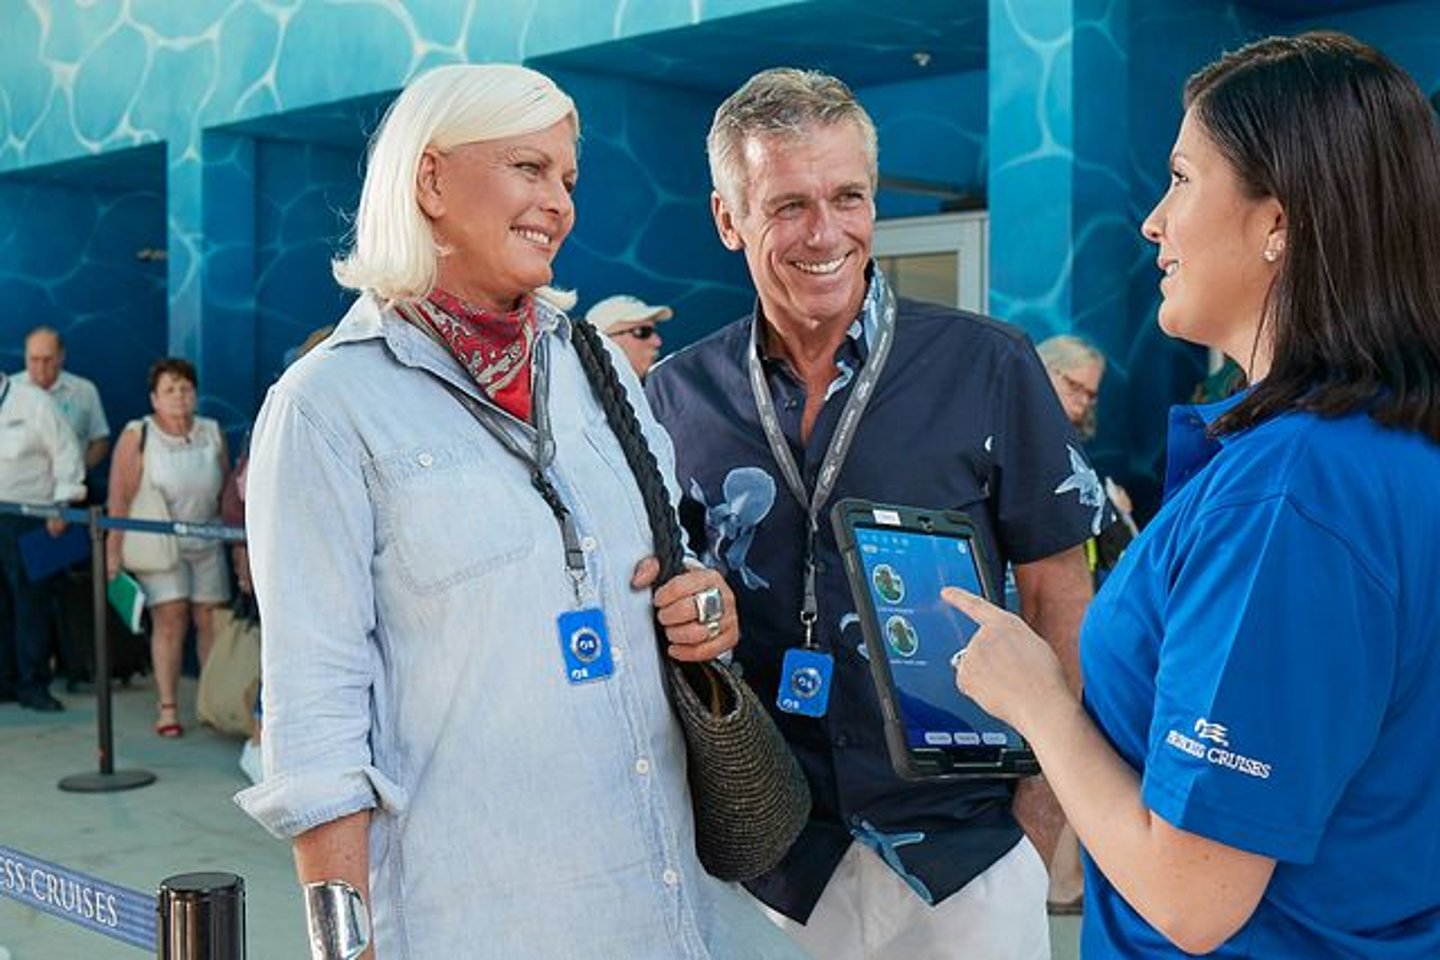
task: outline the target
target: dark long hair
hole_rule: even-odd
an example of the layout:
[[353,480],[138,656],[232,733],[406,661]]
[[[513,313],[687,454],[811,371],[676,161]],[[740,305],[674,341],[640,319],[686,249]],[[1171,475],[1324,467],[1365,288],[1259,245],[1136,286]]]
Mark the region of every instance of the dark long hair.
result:
[[1283,259],[1267,300],[1261,335],[1271,337],[1274,352],[1268,374],[1243,401],[1214,424],[1215,433],[1239,431],[1285,411],[1299,409],[1330,417],[1366,407],[1378,423],[1418,431],[1440,443],[1440,141],[1432,108],[1413,80],[1379,52],[1341,33],[1313,32],[1290,38],[1268,38],[1229,54],[1190,77],[1185,89],[1185,106],[1219,147],[1252,197],[1275,197],[1285,211],[1287,228]]

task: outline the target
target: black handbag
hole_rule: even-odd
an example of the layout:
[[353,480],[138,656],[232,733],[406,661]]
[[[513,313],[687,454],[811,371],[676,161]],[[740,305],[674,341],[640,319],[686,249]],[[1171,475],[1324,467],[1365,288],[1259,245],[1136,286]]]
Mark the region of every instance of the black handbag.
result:
[[[657,625],[663,672],[672,706],[681,725],[688,749],[688,774],[694,817],[697,853],[702,866],[715,877],[728,881],[747,881],[768,872],[781,861],[807,823],[812,806],[808,782],[775,723],[753,689],[730,666],[717,662],[681,664],[664,653],[663,631]],[[572,341],[642,494],[661,570],[657,586],[685,571],[679,526],[656,462],[598,333],[587,322],[572,320]]]

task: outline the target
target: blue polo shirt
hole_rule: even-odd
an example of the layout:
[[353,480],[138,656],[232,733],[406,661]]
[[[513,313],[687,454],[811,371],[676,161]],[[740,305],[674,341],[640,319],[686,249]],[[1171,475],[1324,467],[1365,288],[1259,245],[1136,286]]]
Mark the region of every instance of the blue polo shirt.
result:
[[[1440,717],[1440,447],[1415,433],[1382,428],[1362,413],[1331,419],[1293,412],[1215,442],[1203,430],[1236,400],[1172,411],[1168,501],[1123,558],[1092,604],[1081,637],[1086,707],[1122,758],[1140,773],[1145,805],[1176,827],[1278,861],[1272,880],[1249,922],[1214,955],[1225,957],[1440,958],[1440,765],[1434,744]],[[1090,958],[1182,955],[1138,916],[1089,862],[1082,953]]]
[[[995,584],[1002,583],[1004,564],[1036,561],[1083,542],[1098,525],[1098,484],[1067,424],[1042,365],[1022,332],[976,315],[900,299],[893,347],[831,497],[831,504],[849,496],[910,505],[963,509],[975,520]],[[931,784],[903,781],[894,773],[885,745],[881,715],[857,617],[829,522],[820,528],[817,642],[836,659],[829,714],[821,720],[774,712],[810,780],[815,816],[781,867],[748,886],[760,899],[797,920],[806,920],[851,840],[869,843],[925,900],[938,903],[1003,856],[1021,837],[1009,810],[1013,787],[1006,781]],[[683,515],[692,543],[724,571],[736,595],[743,632],[736,656],[761,698],[773,706],[784,651],[799,644],[805,513],[788,490],[766,442],[746,373],[753,314],[660,363],[647,377],[647,393],[658,417],[674,441]],[[838,374],[806,444],[800,442],[804,389],[783,361],[763,361],[781,424],[809,489],[868,352],[869,333],[857,322],[835,356]]]

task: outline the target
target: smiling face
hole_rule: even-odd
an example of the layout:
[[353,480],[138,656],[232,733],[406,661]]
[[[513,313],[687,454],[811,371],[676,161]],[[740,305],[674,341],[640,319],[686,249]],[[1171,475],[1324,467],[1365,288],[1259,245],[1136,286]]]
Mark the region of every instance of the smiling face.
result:
[[437,286],[475,305],[498,313],[512,310],[521,296],[552,281],[552,260],[574,224],[574,208],[571,196],[577,177],[575,131],[568,118],[534,134],[463,144],[444,152],[431,148],[422,155],[417,181],[418,202],[431,221],[436,240],[443,252],[437,261]]
[[1170,188],[1141,226],[1144,236],[1159,247],[1157,264],[1162,272],[1159,324],[1168,335],[1219,349],[1246,368],[1252,382],[1262,377],[1269,365],[1267,344],[1257,342],[1267,296],[1284,256],[1285,216],[1276,198],[1249,196],[1233,168],[1191,110],[1186,111],[1171,157]]
[[870,258],[875,216],[870,171],[862,136],[854,123],[842,122],[827,126],[814,126],[797,136],[762,135],[746,141],[743,157],[746,172],[743,210],[733,210],[718,193],[712,196],[712,209],[721,238],[729,249],[743,251],[767,321],[783,330],[810,331],[848,327],[858,313],[866,292],[865,270]]

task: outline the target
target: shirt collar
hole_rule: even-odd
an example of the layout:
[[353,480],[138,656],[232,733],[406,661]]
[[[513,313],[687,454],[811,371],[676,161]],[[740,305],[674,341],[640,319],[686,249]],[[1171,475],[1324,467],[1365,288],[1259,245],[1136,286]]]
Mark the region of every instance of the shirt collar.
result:
[[[859,364],[863,364],[869,354],[878,326],[878,309],[870,309],[872,299],[877,297],[878,292],[872,278],[879,268],[872,259],[867,269],[867,286],[866,295],[856,316],[847,329],[846,336],[837,349],[835,361],[843,367],[847,354],[853,354]],[[769,364],[782,362],[782,358],[773,350],[771,342],[771,327],[764,317],[763,308],[757,299],[753,310],[754,322],[759,325],[759,336],[756,338],[761,360]]]
[[1213,439],[1207,432],[1210,426],[1224,414],[1239,404],[1250,393],[1248,388],[1227,398],[1210,403],[1176,405],[1170,409],[1167,443],[1167,458],[1164,496],[1166,500],[1205,466],[1232,437],[1227,434]]

